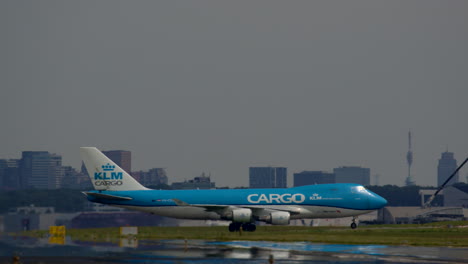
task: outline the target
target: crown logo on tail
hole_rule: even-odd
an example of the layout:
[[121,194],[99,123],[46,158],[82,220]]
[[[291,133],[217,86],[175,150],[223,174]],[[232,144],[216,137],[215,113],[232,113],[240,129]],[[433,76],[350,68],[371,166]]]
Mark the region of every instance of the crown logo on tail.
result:
[[115,168],[115,166],[108,163],[106,165],[102,165],[103,172],[104,171],[113,171]]

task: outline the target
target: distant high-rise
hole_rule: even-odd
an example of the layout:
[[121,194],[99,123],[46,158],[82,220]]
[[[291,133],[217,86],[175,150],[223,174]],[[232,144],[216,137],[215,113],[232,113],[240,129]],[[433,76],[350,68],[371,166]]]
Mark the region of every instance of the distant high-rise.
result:
[[61,183],[61,187],[64,188],[76,188],[78,185],[78,174],[79,174],[75,169],[70,166],[64,166],[63,168],[63,172],[64,176],[62,181]]
[[[164,168],[153,168],[148,171],[143,171],[135,172],[134,174],[138,175],[139,181],[142,185],[147,186],[154,186],[164,184],[168,185],[168,179],[166,171]],[[132,175],[133,177],[133,172]]]
[[22,188],[52,189],[60,188],[64,172],[62,166],[62,158],[60,155],[52,154],[46,151],[22,151],[22,158],[20,162],[20,183]]
[[373,185],[377,185],[376,186],[380,185],[380,175],[379,174],[375,174],[374,177],[374,181]]
[[[442,153],[438,163],[438,176],[437,178],[438,186],[441,186],[456,169],[457,167],[457,162],[455,158],[454,157],[454,153],[446,151]],[[459,177],[458,173],[446,184],[451,185],[458,182],[459,182]]]
[[370,170],[369,168],[365,168],[353,166],[348,167],[344,167],[334,168],[334,171],[336,183],[353,183],[360,184],[365,186],[370,185]]
[[61,187],[63,188],[74,189],[80,189],[84,190],[88,189],[92,189],[93,187],[89,177],[88,174],[84,174],[78,171],[70,166],[63,166],[62,168],[64,173],[62,182],[61,183]]
[[287,188],[287,168],[283,167],[276,167],[275,170],[275,188]]
[[249,188],[287,188],[287,168],[283,167],[249,167]]
[[131,153],[130,151],[120,150],[112,150],[108,151],[102,151],[103,155],[104,154],[110,159],[114,162],[125,171],[128,173],[131,173]]
[[0,162],[0,189],[4,189],[8,190],[19,189],[20,187],[20,179],[19,168],[20,160],[16,159],[1,159]]
[[405,181],[405,185],[408,186],[415,185],[414,179],[412,177],[411,172],[411,168],[413,160],[413,156],[411,140],[411,131],[409,131],[408,134],[408,150],[406,158],[407,159],[408,169],[408,175]]
[[303,171],[299,173],[294,173],[294,187],[302,186],[306,185],[323,184],[335,183],[335,175],[332,173],[325,172],[321,171]]

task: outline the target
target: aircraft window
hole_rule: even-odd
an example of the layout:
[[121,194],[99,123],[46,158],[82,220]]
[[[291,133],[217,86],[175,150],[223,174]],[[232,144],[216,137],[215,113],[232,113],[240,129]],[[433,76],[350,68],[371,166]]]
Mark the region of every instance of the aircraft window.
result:
[[362,186],[357,186],[352,188],[352,192],[357,193],[365,193],[366,191],[366,189]]

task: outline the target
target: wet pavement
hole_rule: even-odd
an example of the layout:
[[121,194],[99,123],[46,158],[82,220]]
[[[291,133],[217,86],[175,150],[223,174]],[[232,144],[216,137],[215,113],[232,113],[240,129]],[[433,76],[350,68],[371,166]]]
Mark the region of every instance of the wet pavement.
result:
[[430,247],[392,246],[378,245],[340,245],[297,242],[238,241],[168,240],[148,240],[124,239],[108,242],[91,242],[73,241],[68,237],[61,241],[51,240],[50,238],[38,239],[23,237],[2,237],[0,241],[0,263],[13,263],[13,257],[18,256],[20,263],[138,263],[270,263],[374,263],[382,264],[395,263],[468,263],[468,248]]

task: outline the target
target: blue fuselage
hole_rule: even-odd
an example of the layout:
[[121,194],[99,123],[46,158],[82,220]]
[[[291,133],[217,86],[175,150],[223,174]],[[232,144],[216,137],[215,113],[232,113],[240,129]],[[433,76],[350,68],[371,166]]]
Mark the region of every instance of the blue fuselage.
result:
[[[350,211],[345,215],[341,212],[336,217],[356,215],[379,209],[388,204],[385,199],[357,184],[323,184],[279,189],[224,189],[202,190],[149,190],[127,191],[89,191],[92,192],[121,197],[132,198],[128,200],[109,199],[88,195],[89,201],[157,213],[160,207],[163,215],[171,216],[166,209],[186,207],[176,203],[175,200],[183,201],[185,205],[198,206],[214,206],[260,208],[302,208],[305,213],[296,218],[331,217],[335,217],[334,215],[313,214],[319,209],[344,209]],[[201,217],[194,217],[195,220]]]

